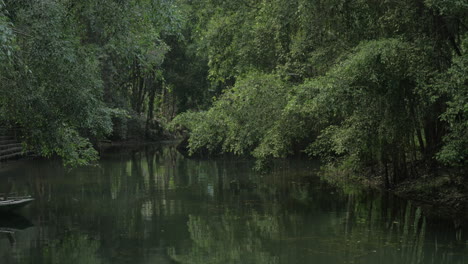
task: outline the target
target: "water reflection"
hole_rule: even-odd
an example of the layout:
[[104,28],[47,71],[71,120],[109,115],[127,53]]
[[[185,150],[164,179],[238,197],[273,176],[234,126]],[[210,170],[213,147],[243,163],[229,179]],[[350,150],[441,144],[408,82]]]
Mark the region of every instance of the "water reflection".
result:
[[250,171],[250,161],[225,158],[216,160],[189,160],[180,155],[171,146],[153,146],[131,149],[108,149],[99,166],[68,171],[55,161],[30,161],[0,172],[0,181],[8,176],[15,178],[15,192],[32,194],[38,200],[20,213],[33,221],[35,227],[16,232],[16,250],[0,239],[0,263],[222,263],[423,263],[460,264],[468,262],[468,238],[466,234],[467,222],[463,216],[441,218],[427,214],[434,209],[422,208],[413,203],[388,195],[349,189],[345,191],[321,181],[314,174],[315,167],[306,162],[297,161],[279,162],[270,175],[259,175]]
[[10,213],[11,214],[7,214],[3,213],[5,214],[0,214],[0,239],[5,238],[7,238],[12,248],[16,245],[16,238],[15,234],[20,231],[23,230],[33,227],[33,224],[27,219],[19,215],[14,214]]

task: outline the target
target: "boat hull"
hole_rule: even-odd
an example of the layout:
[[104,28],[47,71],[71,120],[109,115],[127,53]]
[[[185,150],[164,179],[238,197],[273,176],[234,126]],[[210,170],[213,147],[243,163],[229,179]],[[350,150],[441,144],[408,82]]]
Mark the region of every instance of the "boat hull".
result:
[[35,200],[32,198],[24,198],[22,199],[14,199],[0,200],[0,213],[10,212],[21,208],[29,204]]

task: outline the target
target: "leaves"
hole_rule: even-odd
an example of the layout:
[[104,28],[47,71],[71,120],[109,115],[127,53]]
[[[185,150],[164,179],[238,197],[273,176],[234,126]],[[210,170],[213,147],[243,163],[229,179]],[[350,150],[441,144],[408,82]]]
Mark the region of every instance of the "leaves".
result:
[[[206,54],[212,83],[224,89],[223,95],[215,101],[209,110],[198,113],[183,114],[177,121],[183,121],[190,133],[189,146],[194,152],[204,148],[217,152],[231,152],[237,154],[252,154],[263,163],[267,158],[284,156],[304,151],[312,156],[320,156],[331,162],[340,162],[354,169],[379,166],[383,170],[391,166],[394,181],[415,174],[415,166],[422,163],[434,169],[434,157],[448,165],[463,164],[466,157],[466,75],[464,58],[467,42],[462,39],[468,30],[463,1],[364,1],[360,0],[315,2],[275,0],[249,2],[249,9],[239,2],[205,1],[206,9],[198,5],[197,44]],[[285,99],[274,101],[270,91],[259,96],[255,93],[265,77],[282,81],[278,95]],[[252,72],[263,72],[267,74],[256,75]]]
[[186,113],[179,116],[173,121],[173,125],[181,125],[187,128],[191,131],[191,136],[189,142],[189,146],[192,154],[202,149],[206,149],[212,152],[217,152],[221,151],[230,152],[237,154],[249,154],[258,144],[264,134],[272,127],[277,116],[281,115],[281,110],[286,102],[286,90],[284,84],[276,77],[272,75],[268,75],[252,73],[238,81],[235,87],[227,91],[215,102],[213,107],[208,111],[196,113]]
[[[161,22],[176,18],[171,1],[142,1],[134,2],[103,0],[70,1],[54,0],[52,1],[14,1],[0,2],[0,60],[1,86],[0,107],[1,119],[22,129],[24,142],[28,148],[48,157],[55,155],[61,156],[66,165],[75,166],[85,165],[97,159],[97,153],[92,144],[109,135],[113,129],[112,118],[117,119],[126,115],[129,109],[131,98],[134,94],[143,92],[143,98],[139,105],[154,104],[154,100],[150,102],[147,98],[150,91],[158,88],[155,79],[162,79],[160,68],[169,48],[161,39],[161,33],[173,34],[179,30],[175,22],[169,25]],[[138,81],[134,81],[135,68],[138,68]],[[135,83],[144,83],[138,90]],[[133,89],[129,94],[127,90],[129,86]]]

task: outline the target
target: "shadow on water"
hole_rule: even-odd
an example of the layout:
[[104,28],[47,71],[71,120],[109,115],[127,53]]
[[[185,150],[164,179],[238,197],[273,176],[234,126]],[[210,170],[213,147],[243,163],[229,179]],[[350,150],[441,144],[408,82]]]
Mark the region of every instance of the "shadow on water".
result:
[[28,219],[20,215],[13,213],[0,213],[0,239],[6,237],[12,247],[16,245],[16,233],[34,226]]
[[107,150],[98,167],[65,170],[57,161],[29,161],[8,171],[0,173],[0,181],[5,174],[16,179],[14,191],[32,194],[36,199],[35,203],[22,211],[36,226],[17,233],[15,252],[10,250],[11,246],[0,243],[0,263],[236,263],[395,263],[412,264],[420,263],[457,264],[468,263],[468,251],[467,220],[459,217],[439,218],[414,203],[386,194],[331,186],[316,176],[317,166],[308,162],[294,160],[278,162],[270,175],[258,175],[251,170],[252,161],[232,158],[197,160],[186,159],[171,146],[157,145],[137,148],[116,148]]
[[1,213],[0,216],[0,229],[8,229],[14,231],[18,231],[26,229],[35,226],[28,219],[18,214],[14,213]]

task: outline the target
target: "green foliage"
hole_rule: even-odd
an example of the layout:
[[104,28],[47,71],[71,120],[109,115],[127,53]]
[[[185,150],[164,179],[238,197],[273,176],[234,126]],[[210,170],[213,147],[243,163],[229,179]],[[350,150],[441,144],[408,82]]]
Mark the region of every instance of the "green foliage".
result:
[[276,157],[293,147],[293,142],[301,142],[307,146],[304,150],[311,155],[319,156],[331,162],[337,157],[346,157],[346,163],[353,169],[377,162],[383,163],[396,158],[400,151],[405,151],[405,147],[410,145],[415,130],[407,128],[415,127],[417,123],[413,108],[423,109],[424,105],[416,105],[424,99],[419,97],[418,88],[418,79],[430,70],[429,65],[420,59],[424,51],[410,44],[394,39],[386,39],[377,41],[364,42],[328,72],[326,76],[309,80],[293,89],[293,93],[276,124],[264,141],[261,150],[256,151],[256,156],[260,158],[271,156]]
[[[324,82],[328,84],[321,89],[318,97],[313,97],[310,103],[306,101],[305,106],[311,105],[315,116],[321,117],[328,116],[327,121],[331,121],[332,126],[325,129],[320,138],[315,144],[322,144],[321,139],[331,143],[331,150],[338,155],[348,154],[352,157],[357,155],[360,160],[375,159],[389,153],[391,148],[398,149],[403,148],[412,137],[414,131],[410,128],[414,126],[414,116],[412,116],[412,108],[417,106],[417,77],[422,73],[426,72],[425,64],[420,61],[418,55],[421,51],[407,43],[392,39],[364,43],[358,46],[355,52],[328,73]],[[320,114],[321,108],[327,112]]]
[[71,1],[67,0],[37,1],[0,1],[0,66],[1,80],[0,113],[2,121],[21,128],[25,146],[39,154],[49,157],[55,155],[62,157],[65,164],[73,166],[84,165],[97,159],[97,153],[92,144],[110,135],[113,127],[113,121],[134,116],[143,123],[142,133],[138,132],[144,138],[155,122],[154,114],[163,94],[163,73],[161,67],[169,48],[161,39],[162,34],[179,34],[182,19],[172,1],[124,1],[102,0]]
[[267,132],[273,126],[275,118],[281,114],[281,111],[286,102],[286,95],[287,91],[283,82],[273,75],[269,75],[253,73],[237,81],[235,86],[224,93],[215,102],[212,108],[207,111],[195,113],[188,113],[178,116],[172,123],[181,125],[187,128],[191,131],[191,136],[189,142],[189,146],[192,153],[201,150],[203,147],[211,152],[220,151],[231,152],[237,154],[249,154],[254,148],[258,146],[260,140]]
[[3,70],[7,66],[12,64],[14,50],[16,49],[15,42],[15,37],[13,31],[13,26],[7,16],[8,12],[4,8],[5,5],[3,1],[0,1],[0,66]]
[[[466,51],[463,36],[467,33],[466,5],[461,1],[391,1],[377,2],[357,0],[320,2],[275,0],[277,1],[244,1],[240,2],[208,1],[193,6],[198,15],[195,38],[201,54],[208,58],[209,76],[215,86],[227,89],[208,111],[184,114],[175,120],[189,129],[191,152],[204,148],[214,151],[241,154],[252,154],[262,163],[273,157],[281,157],[304,151],[312,156],[319,156],[330,162],[338,161],[350,169],[359,170],[365,167],[371,167],[384,173],[389,184],[410,176],[416,177],[418,168],[436,168],[436,159],[448,165],[464,165],[466,158]],[[249,108],[241,107],[244,101],[255,107],[257,102],[237,99],[237,87],[244,84],[244,74],[256,71],[269,73],[271,79],[281,79],[284,100],[270,101],[267,105],[275,110],[266,117]],[[252,84],[261,78],[250,75]],[[251,83],[247,89],[255,90]],[[253,121],[244,121],[243,117],[247,117]],[[260,122],[264,117],[267,124]]]
[[189,145],[191,153],[204,151],[254,155],[262,163],[269,159],[303,152],[334,162],[338,161],[353,169],[370,167],[393,172],[394,182],[409,175],[416,176],[416,167],[436,168],[440,162],[450,166],[466,166],[466,60],[467,6],[464,1],[414,0],[379,1],[339,0],[313,2],[304,0],[244,1],[190,0],[142,1],[86,0],[19,1],[0,0],[0,65],[1,81],[0,115],[4,121],[21,126],[28,146],[47,156],[58,154],[69,164],[83,164],[96,158],[90,144],[109,135],[114,139],[143,138],[152,139],[160,137],[161,125],[182,111],[188,111],[177,117],[171,125],[186,127],[190,134]]
[[89,163],[98,159],[98,154],[88,139],[81,137],[77,131],[69,128],[63,127],[58,130],[55,135],[55,142],[53,143],[54,149],[48,149],[48,145],[52,142],[47,142],[40,150],[42,155],[49,156],[53,153],[55,153],[63,158],[64,165],[71,167],[75,167],[79,166],[88,165]]
[[444,145],[440,152],[437,154],[437,158],[444,163],[449,165],[466,166],[468,155],[468,78],[468,56],[466,52],[468,47],[468,36],[465,36],[465,40],[464,55],[454,59],[452,67],[442,76],[437,85],[438,90],[444,95],[448,97],[447,106],[445,112],[441,115],[441,119],[448,123],[448,132],[444,137]]
[[25,130],[24,139],[29,147],[44,155],[49,156],[55,153],[62,157],[66,164],[75,165],[85,164],[97,158],[96,152],[88,140],[81,136],[77,131],[83,131],[82,135],[87,134],[98,137],[108,134],[112,128],[109,111],[102,102],[102,83],[99,76],[98,61],[92,56],[94,51],[80,46],[79,39],[74,36],[70,30],[70,22],[66,14],[65,6],[57,2],[38,3],[34,2],[23,8],[15,10],[15,22],[16,26],[29,29],[27,35],[17,35],[20,46],[13,55],[16,60],[6,76],[6,80],[0,88],[2,95],[2,111],[6,120],[20,126]]

